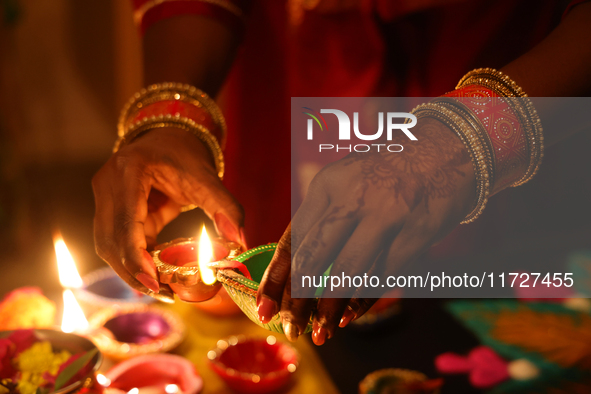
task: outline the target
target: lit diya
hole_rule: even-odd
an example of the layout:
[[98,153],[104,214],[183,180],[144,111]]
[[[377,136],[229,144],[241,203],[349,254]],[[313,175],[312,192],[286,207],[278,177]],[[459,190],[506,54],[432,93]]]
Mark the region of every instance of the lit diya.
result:
[[164,284],[168,284],[181,300],[188,302],[199,302],[207,300],[215,296],[223,284],[217,281],[216,274],[219,269],[225,269],[238,268],[246,275],[250,276],[241,263],[232,260],[242,252],[239,244],[218,238],[210,241],[204,226],[198,241],[194,238],[182,238],[157,246],[152,253],[153,259],[159,274],[159,281]]
[[278,341],[274,336],[270,335],[265,338],[251,338],[242,335],[231,337],[225,340],[219,340],[216,347],[208,352],[207,356],[210,362],[211,369],[225,381],[228,386],[238,393],[259,394],[275,392],[288,384],[293,373],[297,370],[299,362],[299,354],[292,346]]
[[115,305],[111,307],[103,309],[94,314],[89,320],[91,330],[88,335],[104,355],[117,359],[124,359],[139,355],[169,351],[176,347],[183,339],[185,328],[180,318],[174,313],[155,306],[141,305],[126,305],[122,306]]
[[[240,308],[247,317],[256,324],[268,330],[280,333],[284,333],[280,314],[278,313],[267,323],[262,323],[258,318],[256,298],[260,283],[267,268],[271,261],[276,249],[277,243],[273,243],[253,248],[241,254],[234,259],[234,263],[239,263],[244,265],[244,269],[250,276],[244,275],[243,270],[234,270],[230,269],[220,270],[217,273],[217,278],[223,285],[228,294]],[[310,321],[304,333],[308,333],[312,331],[312,315]]]
[[134,290],[124,281],[120,278],[112,268],[108,267],[104,267],[96,270],[82,277],[82,286],[73,290],[77,299],[88,313],[107,307],[115,303],[121,305],[146,304],[154,302],[154,298],[141,294]]

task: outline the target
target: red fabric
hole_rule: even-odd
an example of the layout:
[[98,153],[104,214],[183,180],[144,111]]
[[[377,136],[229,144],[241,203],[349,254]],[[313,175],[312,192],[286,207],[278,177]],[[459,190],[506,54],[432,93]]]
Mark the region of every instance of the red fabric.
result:
[[528,149],[526,136],[518,117],[508,104],[494,92],[482,86],[471,85],[446,94],[443,96],[456,98],[474,112],[486,129],[492,144],[495,165],[494,182],[491,194],[492,195],[506,188],[523,177],[527,169],[529,161]]
[[563,20],[565,16],[576,6],[589,1],[590,0],[573,0],[567,7],[562,16]]
[[[372,96],[404,96],[435,97],[453,89],[458,80],[469,70],[480,67],[500,68],[527,51],[547,35],[559,21],[565,7],[562,1],[512,0],[363,0],[363,11],[328,14],[307,12],[301,25],[293,26],[288,23],[285,0],[261,0],[254,3],[249,18],[241,51],[220,97],[220,102],[228,124],[228,142],[225,154],[227,166],[225,184],[243,205],[246,212],[246,234],[249,244],[256,245],[278,240],[290,220],[290,173],[290,148],[290,97]],[[548,197],[548,190],[541,191],[535,187],[546,176],[541,173],[528,185],[494,197],[480,219],[471,225],[460,227],[432,251],[439,255],[457,255],[500,243],[525,226],[506,226],[507,210],[513,219],[524,217],[535,204],[530,203],[516,212],[516,205],[530,189]],[[544,168],[552,168],[552,158],[547,156]],[[548,198],[555,203],[559,200]]]

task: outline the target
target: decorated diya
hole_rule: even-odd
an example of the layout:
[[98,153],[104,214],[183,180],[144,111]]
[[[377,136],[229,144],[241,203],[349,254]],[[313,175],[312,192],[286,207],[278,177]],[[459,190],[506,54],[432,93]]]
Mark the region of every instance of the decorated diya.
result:
[[108,267],[104,267],[91,272],[82,277],[82,287],[73,289],[76,298],[84,309],[88,312],[93,312],[103,308],[108,307],[114,304],[124,305],[147,304],[154,302],[154,298],[142,294],[135,291],[120,278],[112,268]]
[[182,340],[186,329],[180,318],[174,313],[155,306],[141,305],[130,305],[124,306],[114,305],[109,308],[105,308],[92,315],[88,322],[91,328],[89,336],[97,346],[105,355],[115,359],[124,359],[140,355],[152,353],[164,352],[174,349]]
[[157,246],[151,254],[158,271],[160,282],[169,285],[174,292],[182,300],[188,302],[200,302],[210,299],[216,295],[222,285],[216,278],[216,271],[222,267],[226,267],[241,251],[241,247],[236,243],[217,238],[210,241],[204,226],[199,241],[195,238],[182,238]]
[[[217,280],[222,283],[227,292],[234,301],[249,318],[253,322],[262,327],[275,332],[284,333],[279,313],[273,317],[269,323],[264,324],[258,318],[256,298],[259,285],[264,273],[274,254],[277,244],[274,243],[253,248],[247,251],[234,258],[234,260],[243,264],[251,275],[251,278],[247,278],[243,273],[238,271],[229,269],[217,271]],[[311,320],[304,333],[308,333],[312,331],[312,322]]]
[[297,369],[299,362],[299,356],[296,350],[290,345],[280,342],[270,334],[267,338],[257,338],[242,336],[233,336],[227,339],[219,340],[216,347],[207,353],[211,367],[226,383],[231,388],[238,393],[260,394],[273,392],[285,386],[290,380],[292,375]]
[[201,391],[203,387],[203,380],[197,372],[194,365],[187,359],[176,355],[166,354],[152,354],[135,357],[122,362],[107,371],[102,379],[106,394],[123,394],[132,392],[156,394],[195,394]]
[[389,368],[375,371],[367,375],[359,384],[359,393],[364,394],[438,394],[443,383],[443,379],[437,379],[429,380],[425,374],[417,371],[403,369]]

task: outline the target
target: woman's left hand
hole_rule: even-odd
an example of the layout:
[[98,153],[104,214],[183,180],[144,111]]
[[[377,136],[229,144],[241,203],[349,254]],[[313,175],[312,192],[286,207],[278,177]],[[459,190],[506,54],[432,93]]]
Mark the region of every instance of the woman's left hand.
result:
[[[382,279],[395,273],[402,265],[412,261],[452,230],[472,210],[476,197],[475,176],[470,156],[460,139],[444,124],[432,118],[423,118],[414,130],[419,141],[405,144],[401,153],[381,152],[354,153],[326,167],[315,177],[303,202],[280,241],[275,254],[262,280],[257,299],[259,319],[265,323],[280,311],[285,333],[290,340],[295,340],[306,328],[315,305],[314,288],[304,288],[299,280],[291,280],[292,275],[297,279],[303,276],[320,277],[332,263],[330,276],[378,275]],[[343,326],[364,314],[376,300],[364,295],[363,288],[324,289],[323,297],[319,299],[313,318],[313,341],[319,346],[332,336],[339,325]]]

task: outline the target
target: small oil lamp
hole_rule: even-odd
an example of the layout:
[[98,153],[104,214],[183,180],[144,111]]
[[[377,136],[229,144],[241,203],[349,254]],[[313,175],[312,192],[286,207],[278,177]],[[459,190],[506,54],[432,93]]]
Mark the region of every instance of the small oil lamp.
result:
[[161,283],[168,284],[181,300],[188,302],[199,302],[207,300],[215,296],[222,286],[216,277],[217,268],[222,261],[235,258],[241,253],[241,247],[236,243],[217,238],[211,242],[204,225],[197,243],[196,238],[181,238],[158,246],[152,253],[153,259],[159,273],[159,279]]
[[64,289],[63,296],[64,307],[61,328],[64,333],[85,333],[88,329],[88,322],[71,289],[76,289],[82,287],[82,280],[78,272],[74,261],[61,235],[56,235],[54,238],[54,245],[56,256],[60,283]]

